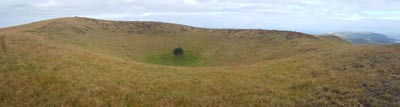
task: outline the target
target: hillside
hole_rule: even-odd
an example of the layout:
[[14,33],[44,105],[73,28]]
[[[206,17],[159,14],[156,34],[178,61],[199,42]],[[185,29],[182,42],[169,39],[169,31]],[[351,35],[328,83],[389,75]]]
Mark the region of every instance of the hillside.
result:
[[367,44],[372,45],[389,44],[393,44],[397,43],[397,40],[387,37],[386,35],[369,32],[335,32],[328,35],[333,35],[338,36],[346,40],[356,44]]
[[[324,106],[399,106],[400,96],[400,45],[359,46],[351,44],[335,36],[318,37],[298,32],[249,29],[208,29],[168,23],[156,22],[145,22],[111,21],[77,17],[75,18],[63,18],[47,20],[24,25],[0,29],[0,106]],[[184,56],[177,58],[171,52],[177,47],[182,47],[185,51]]]

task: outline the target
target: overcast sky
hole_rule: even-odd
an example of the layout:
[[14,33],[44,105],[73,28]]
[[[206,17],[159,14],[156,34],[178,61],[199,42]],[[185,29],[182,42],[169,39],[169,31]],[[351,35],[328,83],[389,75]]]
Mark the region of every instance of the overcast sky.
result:
[[103,0],[105,1],[97,0],[0,0],[0,27],[7,27],[52,18],[78,16],[114,20],[139,21],[159,21],[183,24],[200,27],[217,28],[236,28],[269,29],[297,31],[314,34],[326,33],[340,31],[368,31],[386,34],[396,38],[400,38],[400,0]]

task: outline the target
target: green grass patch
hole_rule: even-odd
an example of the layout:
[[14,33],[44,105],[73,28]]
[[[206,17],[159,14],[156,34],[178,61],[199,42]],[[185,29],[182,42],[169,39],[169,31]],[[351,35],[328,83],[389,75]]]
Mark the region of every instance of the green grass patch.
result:
[[205,65],[200,59],[200,55],[195,53],[191,51],[187,51],[182,55],[178,56],[174,55],[171,53],[164,53],[160,54],[150,55],[146,57],[145,62],[155,64],[165,65],[174,66],[186,66],[190,67],[197,66],[205,66]]

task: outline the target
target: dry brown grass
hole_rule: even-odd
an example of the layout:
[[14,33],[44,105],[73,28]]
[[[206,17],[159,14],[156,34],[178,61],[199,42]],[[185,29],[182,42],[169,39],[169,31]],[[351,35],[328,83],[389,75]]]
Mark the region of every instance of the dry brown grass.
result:
[[[399,79],[400,63],[400,50],[399,45],[378,46],[359,46],[350,44],[334,37],[316,37],[305,34],[293,32],[253,30],[208,29],[154,22],[120,22],[106,21],[82,18],[61,18],[16,27],[1,29],[0,34],[1,45],[0,58],[0,106],[399,106],[400,84]],[[191,65],[182,65],[172,66],[157,64],[158,56],[168,54],[172,55],[171,50],[179,46],[196,54],[198,63]]]

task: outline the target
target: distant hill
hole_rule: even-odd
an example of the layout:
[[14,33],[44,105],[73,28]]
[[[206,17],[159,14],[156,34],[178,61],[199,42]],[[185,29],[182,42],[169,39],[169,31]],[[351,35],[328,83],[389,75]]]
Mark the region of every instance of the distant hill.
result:
[[397,43],[399,42],[395,39],[389,38],[388,36],[381,34],[369,32],[333,32],[335,33],[330,33],[330,35],[334,35],[342,38],[350,42],[358,44],[392,44]]
[[[84,106],[160,107],[174,107],[178,106],[189,107],[221,106],[226,107],[256,106],[311,107],[330,106],[337,107],[370,106],[399,107],[400,95],[400,44],[382,45],[355,45],[336,36],[315,36],[299,32],[253,29],[209,29],[169,23],[157,22],[129,21],[113,21],[76,17],[74,18],[61,18],[42,21],[24,25],[0,29],[0,107],[29,106]],[[185,52],[181,55],[174,55],[173,50],[180,46]]]

